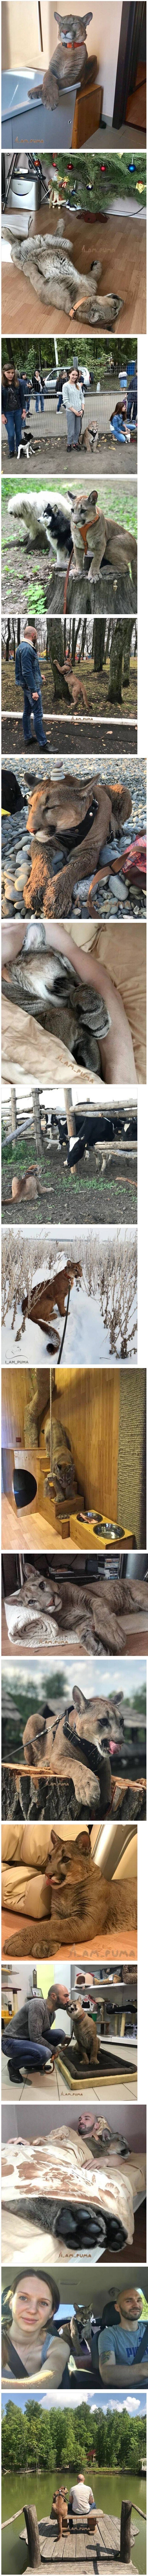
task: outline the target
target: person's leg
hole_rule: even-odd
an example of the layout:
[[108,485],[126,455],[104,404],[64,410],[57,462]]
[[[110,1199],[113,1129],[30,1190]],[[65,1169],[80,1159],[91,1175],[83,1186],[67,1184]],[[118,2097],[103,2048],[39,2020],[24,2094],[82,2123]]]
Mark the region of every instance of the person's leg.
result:
[[13,414],[8,412],[6,422],[8,442],[9,452],[10,456],[14,455],[15,451],[15,429],[14,418]]
[[44,411],[44,400],[42,392],[40,395],[40,404],[41,412],[43,415]]
[[36,394],[35,403],[35,409],[37,415],[39,411],[39,394],[40,393]]
[[74,429],[74,443],[77,447],[78,445],[80,436],[81,424],[81,415],[76,414],[75,416]]
[[18,454],[18,447],[20,446],[22,438],[22,413],[19,405],[15,406],[14,419],[14,424],[16,447],[16,451]]
[[23,727],[24,739],[26,743],[32,738],[31,733],[31,703],[28,694],[27,690],[25,688],[24,693],[24,698],[23,721]]
[[73,447],[75,442],[75,417],[74,413],[68,410],[66,417],[67,417],[67,445],[68,449]]
[[41,692],[39,690],[38,699],[33,702],[34,731],[35,732],[36,738],[40,747],[48,748],[46,736],[43,723],[43,716]]

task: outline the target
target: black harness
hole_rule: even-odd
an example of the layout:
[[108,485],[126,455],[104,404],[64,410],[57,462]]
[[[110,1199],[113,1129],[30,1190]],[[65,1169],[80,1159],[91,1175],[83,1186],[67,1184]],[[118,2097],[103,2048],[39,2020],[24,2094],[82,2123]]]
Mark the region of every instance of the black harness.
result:
[[98,811],[98,802],[95,796],[92,796],[92,798],[83,822],[69,831],[64,829],[63,842],[67,855],[76,847],[79,847],[82,841],[87,837],[93,826],[94,818]]

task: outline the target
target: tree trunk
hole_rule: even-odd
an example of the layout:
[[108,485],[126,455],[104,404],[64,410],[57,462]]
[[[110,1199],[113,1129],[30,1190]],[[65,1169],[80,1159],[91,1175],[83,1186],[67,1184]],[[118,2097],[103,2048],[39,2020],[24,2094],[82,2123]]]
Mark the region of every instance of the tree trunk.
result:
[[101,671],[103,667],[105,636],[106,619],[100,617],[94,620],[94,671]]
[[111,647],[113,632],[113,621],[109,619],[107,634],[105,647],[104,652],[104,662],[106,665],[106,661],[110,656]]
[[35,1138],[37,1149],[37,1153],[41,1158],[42,1146],[42,1141],[44,1146],[44,1140],[42,1140],[41,1132],[40,1115],[39,1090],[33,1087],[33,1118],[35,1134]]
[[123,2563],[129,2563],[131,2552],[131,2502],[127,2501],[122,2501],[121,2510],[120,2539],[120,2558]]
[[131,623],[129,619],[124,621],[124,635],[123,658],[123,688],[129,686],[130,678],[130,654],[131,648],[132,626],[133,620]]
[[16,1098],[16,1091],[14,1086],[11,1086],[11,1115],[12,1137],[12,1149],[15,1150],[15,1146],[14,1129],[17,1135],[17,1121]]
[[79,632],[79,628],[81,624],[81,618],[79,615],[77,622],[75,618],[73,618],[72,623],[72,664],[74,667],[76,659],[76,655],[77,641]]
[[23,2508],[25,2521],[26,2525],[28,2545],[29,2555],[29,2567],[36,2569],[41,2566],[41,2561],[40,2544],[36,2508],[29,2504],[29,2506]]
[[108,697],[111,702],[122,702],[122,675],[123,653],[123,636],[124,632],[122,623],[118,619],[114,628],[111,647],[109,676]]
[[[49,645],[50,660],[53,676],[55,695],[58,699],[67,702],[67,683],[64,676],[63,663],[64,658],[63,653],[63,642],[62,623],[61,618],[55,618],[53,626],[47,615],[47,630]],[[56,660],[60,665],[60,671],[56,667]]]
[[87,623],[87,619],[84,619],[83,622],[82,637],[80,643],[80,647],[78,657],[78,664],[83,658],[84,660],[85,645],[86,635]]

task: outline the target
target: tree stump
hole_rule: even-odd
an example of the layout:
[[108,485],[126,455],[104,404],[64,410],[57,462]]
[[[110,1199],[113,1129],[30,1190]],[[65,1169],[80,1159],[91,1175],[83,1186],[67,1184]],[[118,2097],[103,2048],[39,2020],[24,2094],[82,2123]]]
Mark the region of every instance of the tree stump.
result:
[[23,2508],[26,2526],[29,2554],[29,2565],[36,2569],[41,2566],[41,2560],[40,2545],[38,2525],[36,2510],[35,2506],[30,2505]]
[[130,2500],[126,2501],[122,2501],[121,2512],[120,2537],[120,2560],[124,2563],[130,2562],[131,2550],[131,2512],[132,2508]]
[[[72,613],[73,618],[86,614],[90,616],[106,615],[131,615],[132,610],[134,617],[137,612],[137,588],[129,572],[117,571],[107,564],[105,570],[105,564],[96,579],[89,581],[86,572],[70,574],[68,582],[66,607],[68,615]],[[48,580],[48,589],[45,594],[45,607],[49,614],[49,618],[57,612],[63,617],[64,602],[65,567],[62,571],[53,569]]]

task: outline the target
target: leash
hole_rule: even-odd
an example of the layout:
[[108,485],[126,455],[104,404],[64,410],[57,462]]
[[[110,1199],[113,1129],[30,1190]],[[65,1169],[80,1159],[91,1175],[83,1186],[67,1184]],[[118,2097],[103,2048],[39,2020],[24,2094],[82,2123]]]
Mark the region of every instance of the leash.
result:
[[[82,529],[82,537],[84,545],[84,552],[87,556],[87,530],[97,523],[100,514],[97,508],[92,518],[85,523]],[[74,560],[74,548],[72,548],[72,552],[69,559],[69,563],[67,569],[64,590],[64,597],[63,610],[65,616],[67,603],[67,591],[69,576],[71,565]],[[75,305],[75,312],[78,308]]]

